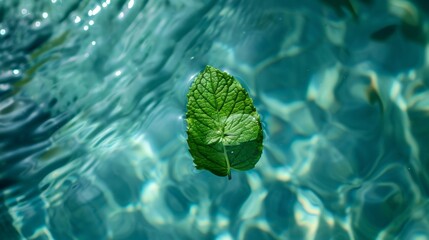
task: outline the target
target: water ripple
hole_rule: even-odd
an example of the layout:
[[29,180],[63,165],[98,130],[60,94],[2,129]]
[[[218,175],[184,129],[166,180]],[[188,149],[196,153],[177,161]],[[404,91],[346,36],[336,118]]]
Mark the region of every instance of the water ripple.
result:
[[[422,1],[393,0],[385,3],[374,1],[344,1],[339,8],[337,1],[264,1],[206,0],[140,1],[132,0],[110,1],[7,1],[0,6],[0,239],[423,239],[428,238],[428,149],[427,142],[428,83],[425,28],[428,18]],[[207,63],[234,74],[249,91],[262,117],[265,137],[264,155],[253,171],[237,173],[232,182],[195,169],[187,149],[185,130],[186,93],[193,78]]]

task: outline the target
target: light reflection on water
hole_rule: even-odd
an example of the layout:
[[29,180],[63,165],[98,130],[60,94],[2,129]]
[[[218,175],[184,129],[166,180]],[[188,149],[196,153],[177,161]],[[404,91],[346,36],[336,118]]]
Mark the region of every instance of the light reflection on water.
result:
[[[426,46],[427,4],[420,1],[354,1],[341,7],[328,0],[301,3],[276,1],[252,2],[230,1],[60,1],[42,2],[9,0],[0,5],[0,195],[0,239],[402,239],[429,239],[428,205],[428,103]],[[234,173],[231,181],[195,169],[187,149],[184,118],[187,91],[194,77],[208,63],[236,76],[249,91],[262,118],[265,137],[264,154],[254,170]]]

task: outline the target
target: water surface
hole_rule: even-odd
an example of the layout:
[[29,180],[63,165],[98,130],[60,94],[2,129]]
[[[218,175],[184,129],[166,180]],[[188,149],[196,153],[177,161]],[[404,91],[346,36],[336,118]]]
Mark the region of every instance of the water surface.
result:
[[[343,239],[429,239],[429,144],[429,118],[428,17],[429,5],[423,0],[284,1],[196,0],[112,0],[60,1],[2,0],[0,8],[0,239]],[[237,77],[249,92],[262,118],[265,138],[263,155],[255,170],[234,173],[231,181],[194,168],[186,143],[186,93],[193,79],[208,63]]]

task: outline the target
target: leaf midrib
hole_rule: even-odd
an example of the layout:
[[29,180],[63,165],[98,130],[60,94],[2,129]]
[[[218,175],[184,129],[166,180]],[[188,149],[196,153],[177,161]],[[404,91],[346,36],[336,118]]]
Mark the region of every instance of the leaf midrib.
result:
[[[212,88],[212,92],[214,100],[215,105],[216,119],[217,122],[222,129],[220,129],[221,133],[221,138],[220,136],[219,140],[222,145],[224,157],[226,163],[227,169],[227,173],[228,179],[231,179],[231,166],[227,153],[224,142],[224,130],[225,122],[221,124],[220,115],[220,110],[222,110],[218,108],[218,104],[216,96],[216,91],[213,80],[210,80],[210,84]],[[223,80],[224,84],[222,84],[226,89],[226,96],[222,104],[222,109],[228,94],[229,89],[229,85],[228,84],[227,79],[222,79],[220,80],[217,76],[213,78],[210,79],[215,79],[220,82],[221,81]],[[219,87],[219,83],[218,83],[216,87],[217,88]]]

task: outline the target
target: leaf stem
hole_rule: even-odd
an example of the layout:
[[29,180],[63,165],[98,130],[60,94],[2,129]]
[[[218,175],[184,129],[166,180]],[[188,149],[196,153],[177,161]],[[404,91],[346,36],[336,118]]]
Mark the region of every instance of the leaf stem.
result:
[[227,170],[228,180],[231,180],[231,171],[230,162],[227,154],[226,149],[224,144],[222,144],[223,148],[223,150],[227,166]]

